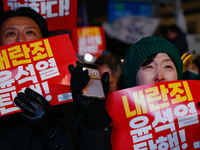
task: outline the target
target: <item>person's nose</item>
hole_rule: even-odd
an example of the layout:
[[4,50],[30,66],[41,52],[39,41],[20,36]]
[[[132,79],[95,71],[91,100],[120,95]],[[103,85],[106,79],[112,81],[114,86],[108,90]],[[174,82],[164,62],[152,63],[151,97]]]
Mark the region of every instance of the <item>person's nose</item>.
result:
[[163,70],[159,68],[159,69],[156,70],[156,74],[154,78],[154,82],[156,83],[157,82],[164,82],[166,80],[164,74]]
[[19,33],[17,36],[15,43],[16,42],[25,42],[26,40],[26,39],[23,33]]

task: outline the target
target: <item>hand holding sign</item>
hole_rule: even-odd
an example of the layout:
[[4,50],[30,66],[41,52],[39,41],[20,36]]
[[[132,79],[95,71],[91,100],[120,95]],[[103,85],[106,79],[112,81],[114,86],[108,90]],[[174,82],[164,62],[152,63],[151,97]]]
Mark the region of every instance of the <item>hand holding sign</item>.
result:
[[54,112],[53,108],[50,104],[44,97],[39,94],[28,88],[25,90],[25,94],[20,92],[14,100],[17,105],[23,110],[23,113],[20,113],[21,116],[28,120],[33,124],[36,129],[37,133],[42,137],[46,139],[54,136],[57,132],[60,126],[56,116]]

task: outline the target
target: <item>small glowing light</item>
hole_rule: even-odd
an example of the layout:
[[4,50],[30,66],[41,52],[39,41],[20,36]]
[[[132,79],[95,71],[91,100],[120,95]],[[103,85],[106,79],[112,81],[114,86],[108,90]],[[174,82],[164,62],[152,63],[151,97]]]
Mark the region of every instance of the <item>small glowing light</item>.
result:
[[87,53],[86,55],[85,53],[84,59],[88,62],[92,61],[93,57],[91,54]]

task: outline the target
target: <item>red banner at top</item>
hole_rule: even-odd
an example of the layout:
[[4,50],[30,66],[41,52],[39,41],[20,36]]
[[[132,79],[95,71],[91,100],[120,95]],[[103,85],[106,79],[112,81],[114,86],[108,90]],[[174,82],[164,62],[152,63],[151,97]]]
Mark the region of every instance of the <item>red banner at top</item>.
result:
[[28,42],[24,42],[16,43],[0,47],[0,116],[6,115],[17,112],[22,111],[17,107],[15,106],[13,101],[16,96],[18,92],[23,91],[28,87],[43,95],[50,103],[51,105],[55,105],[72,101],[72,96],[70,90],[70,78],[71,76],[68,70],[68,64],[75,64],[77,58],[75,53],[70,39],[68,34],[47,38]]
[[200,81],[193,80],[183,81],[179,81],[163,82],[130,88],[110,93],[107,102],[106,106],[109,114],[113,120],[112,127],[113,125],[112,137],[111,135],[112,146],[113,150],[183,150],[189,150],[200,149],[200,122],[199,124],[200,116],[200,108],[198,104],[199,98]]
[[48,26],[49,31],[59,30],[70,29],[76,27],[77,17],[77,0],[3,0],[4,7],[4,11],[11,10],[15,9],[19,7],[29,7],[33,9],[40,14],[46,19]]

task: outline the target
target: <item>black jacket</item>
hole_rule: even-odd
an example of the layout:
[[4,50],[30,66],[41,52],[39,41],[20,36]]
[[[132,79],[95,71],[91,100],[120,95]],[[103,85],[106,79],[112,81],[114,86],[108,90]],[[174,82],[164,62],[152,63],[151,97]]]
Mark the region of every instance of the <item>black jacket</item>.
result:
[[177,37],[172,40],[169,41],[174,44],[180,52],[181,57],[185,52],[189,51],[188,50],[188,43],[187,43],[185,34],[181,33],[177,35]]
[[[110,136],[112,128],[109,128],[108,131],[102,130],[95,130],[89,129],[83,126],[81,122],[85,119],[82,115],[78,114],[74,123],[73,122],[75,113],[73,113],[73,103],[67,103],[56,107],[55,106],[55,110],[60,121],[60,128],[58,133],[51,139],[43,139],[37,134],[32,126],[25,120],[16,114],[12,114],[7,116],[0,117],[0,150],[58,150],[111,150]],[[72,126],[73,123],[73,128]]]

